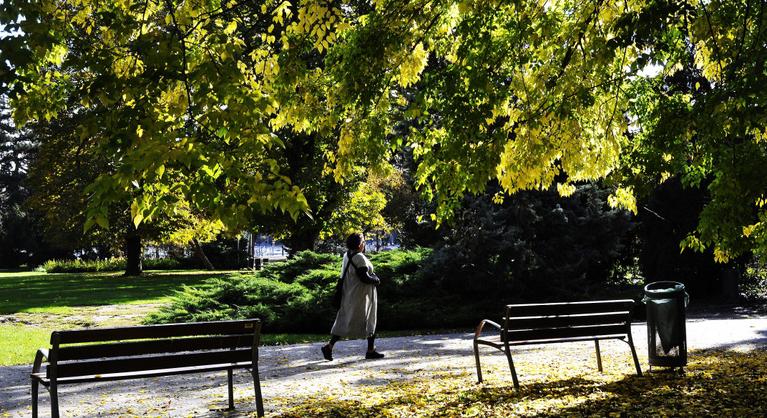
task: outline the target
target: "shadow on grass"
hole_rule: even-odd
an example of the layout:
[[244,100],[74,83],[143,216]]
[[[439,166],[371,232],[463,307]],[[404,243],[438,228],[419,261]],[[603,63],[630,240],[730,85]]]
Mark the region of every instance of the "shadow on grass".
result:
[[764,371],[767,367],[767,351],[758,350],[746,353],[731,351],[704,351],[691,353],[689,366],[685,374],[661,373],[647,373],[642,377],[627,375],[609,379],[573,377],[557,381],[526,383],[518,393],[511,384],[491,385],[474,385],[464,377],[446,375],[430,382],[414,380],[376,388],[375,395],[362,399],[311,398],[280,415],[284,417],[409,416],[482,416],[494,417],[517,416],[757,416],[767,416],[767,382]]
[[0,314],[4,314],[28,311],[43,308],[103,305],[137,302],[150,302],[170,296],[184,285],[203,286],[212,279],[229,277],[232,273],[198,272],[151,272],[139,277],[124,277],[119,273],[66,273],[50,274],[31,272],[24,274],[0,274]]

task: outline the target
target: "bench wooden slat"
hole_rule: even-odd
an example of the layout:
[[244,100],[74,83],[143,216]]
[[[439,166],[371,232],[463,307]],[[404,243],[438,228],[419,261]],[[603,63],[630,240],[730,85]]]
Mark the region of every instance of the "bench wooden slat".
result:
[[609,340],[614,339],[626,341],[628,335],[624,334],[618,335],[597,336],[577,337],[573,337],[564,339],[546,340],[518,341],[510,342],[508,346],[521,346],[537,344],[555,344],[562,343],[585,342],[593,342],[596,340]]
[[627,325],[623,324],[617,325],[601,325],[577,327],[553,328],[526,330],[508,331],[507,334],[508,341],[524,341],[545,340],[564,339],[578,337],[600,336],[619,335],[626,335],[627,331]]
[[212,350],[245,347],[252,347],[254,340],[254,333],[242,335],[201,337],[140,341],[134,341],[122,343],[79,345],[60,347],[58,353],[58,361],[105,358],[180,352],[203,350]]
[[240,349],[238,350],[225,350],[209,352],[126,358],[75,362],[58,364],[56,368],[57,376],[61,378],[65,377],[106,374],[168,369],[206,365],[244,362],[252,359],[252,349]]
[[555,315],[541,316],[504,318],[508,330],[518,330],[544,328],[552,328],[572,326],[600,325],[609,324],[622,324],[630,321],[630,311],[622,312],[594,313],[585,314],[563,315]]
[[[218,371],[232,369],[249,368],[253,366],[251,361],[244,362],[197,366],[169,369],[129,372],[106,374],[76,376],[61,378],[57,378],[57,384],[67,384],[82,383],[100,381],[109,381],[124,380],[186,374]],[[47,385],[50,381],[44,372],[39,373],[33,373],[32,377]]]
[[635,304],[633,300],[627,299],[625,300],[595,301],[579,302],[550,303],[534,304],[515,304],[506,306],[506,317],[512,317],[537,316],[579,314],[624,311],[631,310]]
[[51,337],[51,344],[55,343],[57,337],[60,344],[114,341],[139,339],[162,338],[201,335],[225,335],[254,333],[259,321],[249,320],[239,320],[237,321],[205,322],[196,323],[155,325],[130,327],[87,329],[67,331],[55,331]]

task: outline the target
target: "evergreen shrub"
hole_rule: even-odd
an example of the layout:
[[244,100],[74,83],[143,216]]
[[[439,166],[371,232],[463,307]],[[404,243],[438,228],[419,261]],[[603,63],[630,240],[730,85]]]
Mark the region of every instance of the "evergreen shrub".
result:
[[[335,311],[329,303],[340,273],[341,258],[337,255],[304,251],[287,261],[268,264],[264,269],[252,274],[244,274],[215,282],[205,288],[186,287],[175,295],[171,304],[146,319],[148,323],[188,322],[227,319],[262,318],[265,332],[301,332],[328,333],[335,318]],[[424,260],[430,256],[432,250],[419,248],[412,250],[396,250],[369,255],[376,272],[383,279],[379,289],[379,329],[445,328],[473,324],[477,319],[477,310],[475,305],[461,306],[467,301],[430,286],[420,273]]]
[[[487,199],[476,199],[466,205],[457,222],[434,249],[420,248],[389,251],[368,255],[382,281],[378,289],[378,328],[382,330],[446,329],[471,329],[481,318],[499,318],[506,303],[532,301],[561,301],[610,297],[636,297],[639,288],[636,283],[626,284],[626,269],[632,267],[627,234],[633,226],[625,213],[606,206],[606,192],[583,186],[571,198],[561,201],[552,194],[524,194],[512,204],[495,206]],[[148,323],[163,323],[227,319],[262,318],[267,333],[290,332],[328,333],[337,313],[331,306],[331,297],[340,274],[341,260],[340,255],[305,251],[284,262],[270,263],[256,273],[236,276],[204,289],[186,288],[176,294],[172,303],[147,319]]]

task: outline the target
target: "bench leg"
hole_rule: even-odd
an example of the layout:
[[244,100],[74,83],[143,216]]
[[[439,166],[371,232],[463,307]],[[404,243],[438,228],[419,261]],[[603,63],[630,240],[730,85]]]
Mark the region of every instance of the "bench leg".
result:
[[514,386],[517,391],[519,390],[519,384],[513,361],[511,354],[509,345],[505,343],[505,352],[508,362],[512,376]]
[[474,352],[476,364],[476,369],[477,373],[478,383],[482,383],[483,381],[481,370],[481,367],[479,353],[479,345],[478,345],[475,340],[474,345]]
[[262,418],[265,414],[264,411],[263,402],[260,383],[260,379],[257,365],[255,362],[252,370],[252,374],[254,383],[255,394],[257,411],[257,416]]
[[233,384],[233,370],[228,368],[227,372],[228,386],[229,408],[231,410],[235,409],[234,403]]
[[32,379],[31,384],[32,409],[32,418],[38,418],[38,410],[39,388],[39,381]]
[[600,349],[599,340],[595,340],[596,358],[597,360],[598,370],[601,374],[603,372],[603,368],[602,363]]
[[59,418],[59,411],[58,392],[56,383],[52,381],[50,385],[49,390],[51,402],[51,418]]
[[635,347],[633,343],[633,339],[631,334],[631,330],[629,328],[628,336],[628,340],[627,342],[630,348],[637,373],[638,376],[643,376],[642,372],[638,359]]

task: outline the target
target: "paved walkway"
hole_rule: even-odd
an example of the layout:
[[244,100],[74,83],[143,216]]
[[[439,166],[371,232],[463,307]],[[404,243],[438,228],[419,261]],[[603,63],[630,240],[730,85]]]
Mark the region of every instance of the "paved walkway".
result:
[[[260,359],[263,391],[267,415],[278,415],[282,409],[310,396],[329,396],[353,398],[357,395],[355,389],[361,386],[376,386],[428,375],[437,371],[457,371],[465,374],[468,383],[473,381],[474,365],[471,350],[471,333],[379,339],[377,346],[388,356],[382,360],[366,361],[362,358],[365,342],[361,340],[340,342],[334,353],[335,361],[327,362],[321,359],[319,344],[305,344],[262,348]],[[217,373],[68,386],[60,388],[61,415],[66,417],[147,416],[188,416],[209,417],[254,416],[252,385],[247,371],[235,372],[235,400],[238,411],[226,413],[223,409],[227,406],[225,373]],[[688,319],[688,345],[691,350],[716,348],[740,350],[767,349],[767,316],[742,318],[732,316],[720,319]],[[26,417],[30,415],[29,366],[0,367],[0,417]],[[593,345],[586,343],[537,346],[515,349],[516,358],[524,365],[525,355],[553,350],[560,357],[565,349],[570,362],[583,361],[586,368],[593,360]],[[642,323],[633,324],[633,333],[644,369],[646,369],[646,326]],[[603,343],[603,350],[624,353],[630,357],[624,343],[607,341]],[[499,354],[485,357],[484,365],[502,367],[505,359]],[[41,394],[43,417],[48,416],[48,394],[43,390]],[[486,379],[504,379],[509,377],[491,374]]]

